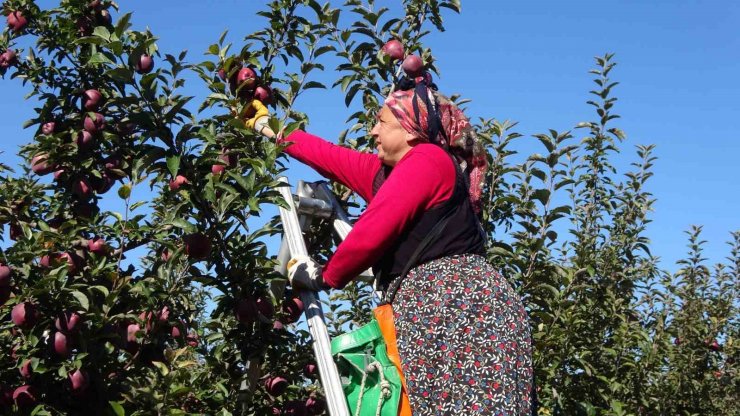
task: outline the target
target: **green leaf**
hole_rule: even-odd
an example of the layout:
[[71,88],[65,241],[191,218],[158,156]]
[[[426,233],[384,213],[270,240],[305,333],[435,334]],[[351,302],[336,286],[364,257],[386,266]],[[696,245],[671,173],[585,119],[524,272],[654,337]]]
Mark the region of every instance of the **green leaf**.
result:
[[72,291],[71,295],[76,298],[76,299],[82,308],[87,311],[89,308],[89,301],[87,297],[82,293],[78,291]]
[[167,166],[169,171],[172,176],[173,177],[177,176],[179,169],[180,160],[180,156],[178,155],[169,155],[171,156],[167,156],[166,160]]
[[117,402],[112,401],[108,401],[110,406],[117,416],[125,416],[125,411],[123,407]]
[[98,53],[93,54],[88,61],[88,64],[113,64],[113,63],[107,56],[102,53],[98,52]]

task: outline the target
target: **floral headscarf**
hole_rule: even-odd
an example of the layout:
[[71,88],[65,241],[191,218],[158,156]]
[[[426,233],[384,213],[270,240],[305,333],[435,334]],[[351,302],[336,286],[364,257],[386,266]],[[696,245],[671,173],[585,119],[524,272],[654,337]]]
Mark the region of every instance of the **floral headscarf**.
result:
[[485,149],[464,113],[446,97],[436,92],[436,86],[432,83],[430,75],[426,74],[413,80],[405,79],[396,86],[401,89],[394,92],[386,99],[385,103],[406,131],[415,135],[419,140],[436,144],[448,151],[459,163],[463,172],[468,175],[470,201],[475,212],[479,214],[481,210],[481,195],[488,163]]

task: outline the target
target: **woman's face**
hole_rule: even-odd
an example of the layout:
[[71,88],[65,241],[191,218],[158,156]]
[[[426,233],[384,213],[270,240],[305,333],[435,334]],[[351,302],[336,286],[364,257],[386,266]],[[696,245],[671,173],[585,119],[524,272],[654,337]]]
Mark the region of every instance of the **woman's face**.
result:
[[377,116],[377,123],[370,132],[373,137],[378,151],[378,157],[384,165],[393,167],[412,148],[413,136],[404,129],[392,112],[387,106],[383,106]]

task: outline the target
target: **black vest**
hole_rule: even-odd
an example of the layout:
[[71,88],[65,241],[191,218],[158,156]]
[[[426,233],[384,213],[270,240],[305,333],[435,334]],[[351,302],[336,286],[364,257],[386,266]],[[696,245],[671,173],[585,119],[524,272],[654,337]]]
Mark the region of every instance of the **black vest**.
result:
[[[409,268],[443,257],[460,254],[485,254],[485,238],[479,222],[472,208],[469,198],[467,181],[457,162],[453,160],[456,170],[456,179],[454,189],[451,198],[424,212],[414,222],[397,240],[394,244],[372,268],[377,280],[378,288],[385,290],[388,284],[396,277],[402,273],[405,266],[417,247],[448,210],[455,210],[441,234],[436,240],[429,243],[428,248],[421,253],[417,261]],[[391,167],[383,166],[376,175],[373,184],[373,195],[375,195],[392,171]]]

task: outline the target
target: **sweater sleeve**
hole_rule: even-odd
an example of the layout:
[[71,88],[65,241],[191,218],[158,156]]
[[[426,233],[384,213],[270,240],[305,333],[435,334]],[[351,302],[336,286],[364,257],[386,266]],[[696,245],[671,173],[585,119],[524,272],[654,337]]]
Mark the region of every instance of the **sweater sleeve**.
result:
[[348,187],[357,193],[366,201],[370,201],[372,197],[372,184],[375,176],[382,164],[376,155],[361,152],[336,145],[318,137],[302,131],[296,131],[278,142],[292,143],[284,150],[291,156],[315,169],[321,175],[332,180],[337,181]]
[[391,248],[395,241],[422,212],[450,198],[454,189],[455,179],[455,169],[452,161],[440,147],[426,144],[416,146],[398,163],[360,217],[347,237],[338,247],[323,269],[323,278],[328,285],[335,288],[342,288],[363,271],[375,264],[387,250]]

